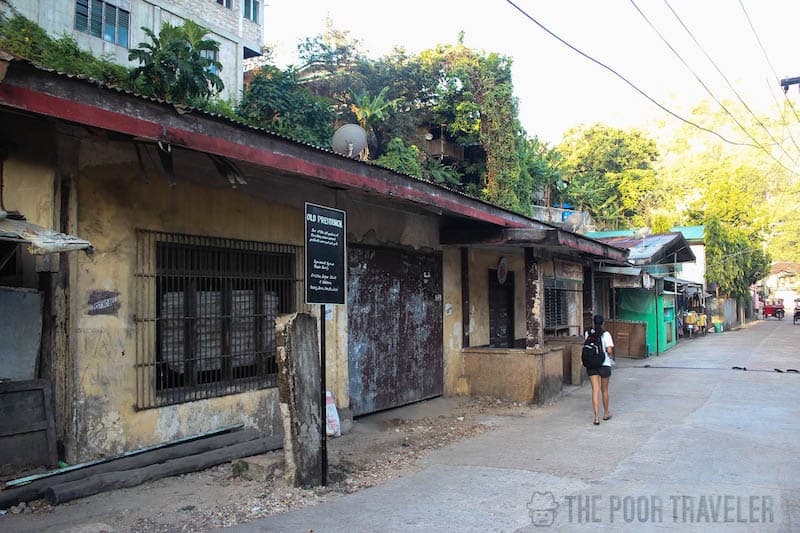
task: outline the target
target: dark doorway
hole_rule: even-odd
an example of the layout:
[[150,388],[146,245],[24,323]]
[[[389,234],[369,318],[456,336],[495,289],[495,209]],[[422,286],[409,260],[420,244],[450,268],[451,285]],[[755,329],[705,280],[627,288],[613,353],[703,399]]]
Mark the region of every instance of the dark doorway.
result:
[[583,272],[583,327],[585,331],[591,328],[593,324],[593,307],[592,289],[594,285],[593,280],[593,273],[591,268],[584,267]]
[[514,348],[514,272],[508,272],[505,281],[501,284],[498,279],[497,270],[493,269],[488,271],[489,283],[489,328],[490,332],[489,347]]

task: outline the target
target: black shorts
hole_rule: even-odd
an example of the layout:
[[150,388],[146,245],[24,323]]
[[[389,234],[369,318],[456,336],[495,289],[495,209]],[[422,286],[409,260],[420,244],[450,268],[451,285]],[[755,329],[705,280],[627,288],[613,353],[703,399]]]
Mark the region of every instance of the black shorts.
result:
[[587,368],[587,373],[589,376],[598,375],[603,378],[609,378],[611,375],[611,366],[602,366],[600,367],[591,369]]

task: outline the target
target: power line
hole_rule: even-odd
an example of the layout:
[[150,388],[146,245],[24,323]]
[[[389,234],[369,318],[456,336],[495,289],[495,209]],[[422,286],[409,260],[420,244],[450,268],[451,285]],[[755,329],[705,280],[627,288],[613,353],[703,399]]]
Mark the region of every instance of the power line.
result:
[[791,127],[787,128],[786,113],[786,107],[781,105],[776,97],[772,88],[772,84],[767,76],[765,79],[767,84],[767,89],[780,115],[784,139],[786,132],[797,150],[800,152],[800,147],[791,132]]
[[[640,15],[665,44],[689,71],[710,96],[747,136],[767,155],[779,164],[783,164],[760,143],[749,131],[717,97],[696,72],[656,27],[652,22],[639,7],[634,0],[629,1]],[[793,164],[796,164],[796,160],[792,160],[792,158],[781,145],[782,150]],[[776,139],[767,131],[775,143],[780,145]]]
[[730,140],[718,132],[700,125],[676,113],[657,101],[643,90],[614,69],[577,48],[553,32],[519,6],[512,0],[506,0],[507,3],[540,28],[554,38],[575,52],[612,73],[646,99],[671,116],[700,130],[704,131],[713,135],[725,142],[732,145],[749,147],[759,149],[756,145],[749,143],[738,142]]
[[[747,11],[742,1],[743,0],[739,0],[739,3],[749,24],[752,31],[766,61],[771,70],[774,77],[780,84],[780,79],[772,63],[769,58],[767,53]],[[784,92],[784,97],[787,101],[799,123],[800,121],[800,116],[788,96]]]
[[692,39],[704,55],[717,71],[737,97],[740,102],[750,114],[754,117],[757,122],[765,131],[773,142],[777,144],[790,160],[794,162],[792,158],[775,138],[763,123],[747,104],[733,85],[705,49],[699,42],[691,30],[686,25],[670,4],[668,0],[664,0],[665,4]]
[[[573,51],[607,70],[623,81],[635,91],[643,96],[657,107],[669,115],[698,129],[715,136],[727,143],[736,146],[745,146],[759,150],[760,148],[754,144],[732,141],[720,133],[683,117],[665,106],[648,94],[627,78],[606,64],[574,46],[554,33],[543,24],[534,18],[511,0],[505,0],[509,5],[518,11],[526,18],[535,24],[549,35]],[[792,174],[796,174],[796,172],[777,160],[775,161],[781,166]]]

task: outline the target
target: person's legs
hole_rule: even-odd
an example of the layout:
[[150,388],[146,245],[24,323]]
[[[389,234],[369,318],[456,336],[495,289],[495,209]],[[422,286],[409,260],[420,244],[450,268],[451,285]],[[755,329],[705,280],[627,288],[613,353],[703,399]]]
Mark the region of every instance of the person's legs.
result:
[[589,377],[592,388],[592,401],[594,413],[594,419],[595,423],[599,423],[599,409],[601,386],[601,379],[599,375],[590,375]]
[[611,418],[611,414],[609,410],[609,392],[608,388],[609,386],[610,376],[601,378],[601,383],[602,397],[604,413],[604,420]]

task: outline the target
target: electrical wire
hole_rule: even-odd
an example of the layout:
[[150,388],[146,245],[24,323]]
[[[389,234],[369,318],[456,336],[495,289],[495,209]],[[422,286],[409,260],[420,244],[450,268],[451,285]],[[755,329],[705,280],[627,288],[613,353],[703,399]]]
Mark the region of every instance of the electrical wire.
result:
[[[766,61],[772,72],[772,73],[776,80],[780,85],[780,79],[765,49],[746,8],[741,0],[738,0],[758,44]],[[791,101],[784,91],[784,96],[799,123],[800,121],[800,116]]]
[[724,80],[736,96],[739,101],[745,108],[755,119],[757,123],[761,126],[773,142],[776,143],[792,162],[796,163],[783,147],[774,137],[768,129],[759,118],[746,103],[740,94],[711,57],[692,32],[673,8],[668,0],[664,0],[665,4],[692,39],[700,50]]
[[[683,57],[669,42],[648,17],[644,13],[639,7],[634,0],[630,0],[631,4],[655,33],[680,61],[683,65],[694,77],[700,85],[722,109],[736,124],[742,132],[750,138],[764,153],[773,158],[776,162],[780,163],[750,132],[730,111],[720,100]],[[787,152],[787,156],[795,164],[797,164]]]
[[737,146],[749,147],[759,149],[759,147],[751,143],[733,141],[718,132],[700,125],[693,121],[682,116],[671,110],[656,100],[613,68],[577,48],[564,39],[553,32],[519,6],[512,0],[505,0],[510,5],[526,18],[532,22],[548,34],[581,56],[609,71],[657,107],[671,116],[698,129],[714,135],[726,143]]
[[791,132],[791,128],[787,128],[786,113],[786,107],[781,105],[774,93],[772,89],[772,85],[768,77],[765,79],[767,83],[767,89],[774,103],[776,108],[780,114],[782,129],[782,134],[785,140],[787,131],[789,136],[796,149],[800,152],[800,147]]

